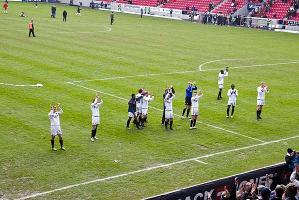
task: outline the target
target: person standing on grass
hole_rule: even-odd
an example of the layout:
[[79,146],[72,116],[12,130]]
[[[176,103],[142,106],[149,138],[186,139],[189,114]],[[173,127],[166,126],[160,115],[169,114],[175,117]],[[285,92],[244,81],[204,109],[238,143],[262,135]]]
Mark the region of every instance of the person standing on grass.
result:
[[31,37],[31,33],[34,38],[35,36],[34,29],[34,25],[33,20],[31,20],[28,25],[29,33],[29,37]]
[[191,102],[192,94],[194,90],[197,90],[197,86],[196,86],[194,81],[193,84],[190,80],[188,83],[188,85],[186,89],[185,104],[185,108],[183,110],[182,114],[182,118],[183,118],[186,111],[187,110],[186,118],[187,117],[188,119],[189,115],[191,106]]
[[191,99],[191,112],[192,118],[190,122],[190,129],[196,129],[196,124],[197,118],[199,114],[199,102],[200,98],[204,95],[203,94],[200,90],[198,95],[196,90],[195,92],[194,90],[193,97]]
[[265,104],[265,94],[268,93],[269,93],[269,91],[268,87],[264,81],[262,81],[260,86],[257,89],[257,112],[256,110],[257,120],[263,119],[261,117],[262,109]]
[[51,146],[53,151],[57,151],[54,144],[55,140],[56,135],[57,136],[59,137],[59,141],[61,148],[61,150],[65,150],[63,143],[62,132],[60,125],[60,116],[63,112],[62,107],[61,109],[60,104],[56,105],[51,105],[51,109],[48,115],[50,120],[51,128]]
[[65,9],[63,12],[63,22],[66,22],[67,16],[67,11]]
[[164,126],[165,124],[164,125],[165,121],[165,99],[168,93],[172,93],[175,94],[175,91],[172,85],[171,86],[166,88],[163,94],[163,109],[162,120],[161,125]]
[[154,100],[154,96],[151,96],[149,92],[148,91],[144,91],[144,94],[142,100],[142,113],[141,122],[141,126],[144,127],[144,124],[147,120],[148,111],[149,103],[150,102]]
[[111,12],[110,17],[110,25],[113,25],[114,21],[114,12]]
[[81,9],[79,5],[77,8],[76,16],[77,15],[81,16]]
[[56,16],[56,7],[54,4],[51,8],[51,18],[55,18]]
[[132,93],[131,98],[128,103],[128,117],[130,118],[128,118],[126,127],[129,129],[130,127],[130,123],[133,117],[134,119],[134,124],[136,125],[137,129],[139,129],[139,125],[137,121],[136,108],[136,98],[134,93],[133,95]]
[[140,16],[142,19],[143,15],[144,12],[142,7],[140,10]]
[[3,5],[4,13],[7,14],[8,12],[8,2],[6,0]]
[[173,99],[175,96],[175,94],[170,91],[169,92],[166,96],[164,100],[165,108],[165,129],[168,130],[168,123],[169,125],[170,130],[173,130],[173,108],[172,103]]
[[92,124],[91,139],[89,139],[93,142],[98,139],[96,136],[97,132],[97,128],[100,123],[100,117],[99,108],[102,106],[103,102],[101,98],[97,95],[96,96],[93,100],[90,107],[91,107],[92,115]]
[[228,68],[227,66],[225,70],[220,70],[219,74],[218,75],[218,86],[219,90],[217,100],[221,100],[222,98],[222,92],[224,84],[224,78],[228,76]]
[[[229,118],[229,117],[233,118],[234,111],[236,104],[236,100],[238,95],[238,91],[239,90],[235,89],[235,85],[233,84],[232,84],[230,89],[228,90],[227,95],[229,98],[227,108],[227,113],[226,117]],[[229,115],[230,109],[232,107],[231,115]]]

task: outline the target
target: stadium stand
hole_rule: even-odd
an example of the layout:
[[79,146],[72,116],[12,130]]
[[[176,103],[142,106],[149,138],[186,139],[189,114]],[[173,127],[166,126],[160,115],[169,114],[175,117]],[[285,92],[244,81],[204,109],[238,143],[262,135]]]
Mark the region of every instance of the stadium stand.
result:
[[212,3],[213,5],[213,7],[218,5],[221,1],[222,0],[217,0],[213,1],[209,0],[170,0],[168,3],[162,6],[163,8],[167,8],[183,10],[191,10],[193,6],[194,6],[196,10],[202,12],[207,12]]
[[155,7],[161,4],[162,2],[158,0],[159,1],[155,0],[117,0],[117,3],[126,3],[135,5],[146,6],[150,6]]
[[242,0],[228,0],[224,2],[214,9],[212,12],[213,13],[231,14],[235,12],[237,10],[243,7],[246,3],[246,1]]

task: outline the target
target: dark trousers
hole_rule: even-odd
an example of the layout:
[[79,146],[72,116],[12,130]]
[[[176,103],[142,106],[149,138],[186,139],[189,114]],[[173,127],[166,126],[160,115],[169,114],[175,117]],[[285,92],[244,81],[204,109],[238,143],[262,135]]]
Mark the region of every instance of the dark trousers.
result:
[[63,16],[63,22],[66,22],[66,16]]
[[30,38],[32,33],[33,37],[35,37],[34,30],[35,29],[29,29],[29,36]]
[[111,23],[110,24],[112,25],[114,21],[113,17],[111,20]]
[[164,105],[162,117],[162,121],[161,124],[164,124],[165,120],[165,107]]

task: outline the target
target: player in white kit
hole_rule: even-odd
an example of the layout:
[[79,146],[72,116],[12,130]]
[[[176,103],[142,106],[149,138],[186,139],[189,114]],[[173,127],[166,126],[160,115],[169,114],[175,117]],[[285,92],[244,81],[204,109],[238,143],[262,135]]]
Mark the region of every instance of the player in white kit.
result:
[[218,75],[218,86],[219,90],[217,100],[223,99],[222,98],[222,92],[224,85],[224,78],[228,76],[228,68],[227,66],[225,70],[220,70],[219,74]]
[[199,102],[200,98],[204,95],[203,94],[200,90],[199,93],[199,95],[196,90],[194,93],[193,91],[193,97],[191,99],[191,112],[192,118],[190,122],[190,129],[196,129],[195,124],[196,126],[196,121],[199,114]]
[[145,90],[144,95],[142,99],[142,103],[141,108],[142,106],[142,111],[141,126],[144,127],[144,122],[146,121],[148,112],[149,102],[151,102],[154,98],[154,96],[151,96],[149,92],[146,91]]
[[[227,113],[226,117],[229,118],[229,117],[233,118],[234,111],[236,104],[236,102],[238,94],[238,90],[234,88],[236,87],[234,86],[236,85],[232,84],[230,89],[228,90],[227,95],[229,97],[227,107]],[[232,107],[231,115],[229,115],[230,111],[230,108]]]
[[91,139],[89,139],[93,142],[97,139],[99,139],[96,136],[97,132],[97,128],[100,123],[100,115],[99,108],[102,106],[103,102],[101,98],[97,95],[96,94],[95,100],[94,98],[90,106],[91,107],[92,117],[92,124]]
[[166,129],[168,129],[168,123],[170,127],[170,130],[173,130],[172,125],[173,127],[173,108],[172,104],[173,98],[176,96],[171,92],[169,92],[165,97],[164,101],[165,111],[165,120],[164,124]]
[[268,87],[265,82],[261,82],[261,84],[257,89],[257,109],[256,113],[257,117],[257,120],[262,119],[260,116],[262,111],[262,109],[265,104],[265,94],[268,93],[269,93],[269,91]]
[[57,136],[59,137],[59,141],[61,148],[61,150],[65,150],[63,143],[62,135],[62,131],[60,125],[60,116],[63,112],[63,111],[60,106],[60,104],[59,104],[56,106],[51,105],[51,109],[48,115],[50,120],[51,128],[51,146],[53,151],[54,151],[58,150],[55,147],[54,142],[55,137]]

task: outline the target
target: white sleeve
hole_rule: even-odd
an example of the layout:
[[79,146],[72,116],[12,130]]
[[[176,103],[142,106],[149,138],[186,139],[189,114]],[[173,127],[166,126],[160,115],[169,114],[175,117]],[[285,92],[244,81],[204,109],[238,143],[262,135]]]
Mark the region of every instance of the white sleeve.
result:
[[224,70],[224,76],[228,76],[228,71]]
[[102,98],[101,101],[98,103],[96,104],[100,107],[101,107],[103,103],[103,102]]
[[236,90],[236,96],[238,96],[238,90]]
[[97,104],[98,102],[98,98],[95,98],[94,102],[90,105],[93,106]]
[[53,119],[53,110],[51,110],[48,115],[50,120],[52,117]]
[[230,97],[231,95],[231,90],[229,89],[227,93],[227,96]]
[[59,109],[58,113],[61,114],[63,113],[63,111],[61,107],[59,107]]

